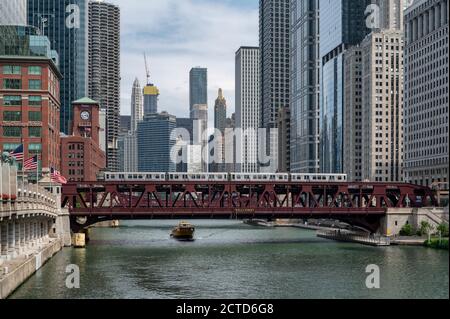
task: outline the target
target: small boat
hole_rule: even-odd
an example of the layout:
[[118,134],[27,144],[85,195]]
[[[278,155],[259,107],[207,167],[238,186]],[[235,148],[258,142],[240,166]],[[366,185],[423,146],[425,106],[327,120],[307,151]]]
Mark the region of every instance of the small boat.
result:
[[191,224],[187,222],[180,222],[178,226],[172,229],[171,236],[173,238],[179,240],[193,240],[194,237],[195,227]]

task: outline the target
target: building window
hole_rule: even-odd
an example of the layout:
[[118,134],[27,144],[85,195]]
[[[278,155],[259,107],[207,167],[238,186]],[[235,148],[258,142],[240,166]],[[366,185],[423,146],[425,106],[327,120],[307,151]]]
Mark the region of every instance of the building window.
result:
[[29,90],[41,90],[41,80],[29,80]]
[[8,75],[20,75],[21,73],[21,68],[20,66],[16,66],[6,65],[4,66],[3,67],[3,74]]
[[42,113],[39,111],[29,111],[29,121],[42,121]]
[[3,99],[3,105],[6,106],[20,106],[22,105],[22,101],[21,96],[4,96]]
[[28,74],[31,75],[41,75],[42,73],[42,68],[39,66],[29,66],[28,70]]
[[38,155],[41,154],[42,148],[42,144],[34,143],[30,143],[28,147],[28,151],[30,156]]
[[22,135],[22,128],[20,127],[3,127],[3,136],[6,137],[21,137]]
[[42,97],[40,96],[29,96],[29,104],[28,102],[29,106],[31,106],[40,107],[42,104]]
[[6,152],[11,152],[17,149],[20,145],[20,144],[5,143],[4,145],[3,143],[3,151]]
[[13,121],[20,122],[21,120],[21,114],[23,114],[19,111],[4,111],[3,114],[3,120],[6,121]]
[[42,136],[42,128],[40,127],[29,127],[29,137],[36,138],[38,138]]
[[6,89],[20,89],[22,88],[22,84],[20,79],[4,79],[3,82],[3,88]]

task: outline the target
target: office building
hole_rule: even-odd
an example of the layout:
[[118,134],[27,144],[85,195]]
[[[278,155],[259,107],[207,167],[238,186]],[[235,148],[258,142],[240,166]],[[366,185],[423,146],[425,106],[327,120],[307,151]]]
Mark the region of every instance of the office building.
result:
[[320,33],[321,82],[320,94],[321,98],[320,107],[320,130],[319,135],[320,143],[319,154],[321,173],[343,173],[343,141],[344,93],[344,68],[343,59],[344,53],[349,47],[359,44],[370,31],[366,26],[365,11],[371,0],[319,0],[320,14],[320,21],[319,25]]
[[89,97],[99,102],[101,109],[106,110],[107,166],[110,171],[118,171],[119,167],[118,158],[118,141],[120,126],[120,10],[118,6],[105,2],[89,1],[88,28],[89,38],[88,91]]
[[138,172],[137,144],[137,140],[136,135],[128,131],[129,132],[121,132],[119,135],[119,170],[122,172]]
[[209,160],[208,153],[208,104],[195,104],[192,110],[191,117],[193,120],[193,145],[201,145],[202,167],[202,172],[208,172],[208,164]]
[[175,146],[176,140],[171,138],[172,131],[176,128],[176,117],[165,112],[162,113],[145,115],[143,121],[138,124],[137,137],[138,159],[138,170],[141,172],[176,172],[176,163],[172,159],[171,154]]
[[136,78],[133,84],[131,99],[131,129],[130,127],[131,132],[136,132],[138,123],[143,120],[144,113],[143,104],[143,96],[142,91],[139,80]]
[[27,0],[0,0],[0,25],[8,25],[23,26],[27,25]]
[[223,95],[223,90],[219,88],[218,95],[218,96],[215,102],[214,115],[215,130],[216,129],[218,129],[223,135],[226,127],[227,104],[226,100]]
[[88,95],[87,85],[88,81],[88,0],[28,0],[28,24],[32,25],[40,29],[43,34],[49,38],[52,48],[58,52],[60,60],[59,63],[61,72],[63,76],[61,83],[61,117],[60,126],[62,132],[69,134],[73,123],[73,115],[72,102]]
[[[29,159],[37,154],[39,172],[53,168],[60,169],[60,131],[59,127],[60,97],[60,81],[62,76],[55,61],[57,61],[57,53],[51,50],[50,42],[47,37],[40,36],[34,27],[14,26],[0,26],[0,153],[13,151],[23,144],[24,148],[24,158]],[[36,180],[36,173],[30,173],[30,180]],[[22,163],[19,163],[19,170],[22,170]]]
[[406,33],[405,46],[405,104],[404,108],[405,126],[405,177],[407,182],[421,185],[436,186],[448,189],[449,159],[449,93],[448,89],[449,77],[448,31],[449,27],[448,20],[449,0],[417,0],[405,11],[405,29]]
[[260,67],[259,63],[260,59],[260,49],[257,47],[242,47],[236,52],[235,63],[235,89],[236,99],[235,97],[236,111],[235,115],[236,123],[236,128],[240,129],[241,135],[240,141],[235,143],[236,151],[236,170],[245,173],[255,173],[259,171],[258,152],[258,132],[260,120],[259,116],[260,104]]
[[319,173],[319,126],[320,104],[320,72],[321,60],[319,54],[320,37],[319,32],[319,0],[308,1],[298,0],[291,0],[291,66],[291,101],[290,158],[290,172],[295,173]]
[[190,115],[192,119],[193,113],[194,105],[208,105],[208,95],[207,90],[208,86],[207,69],[199,67],[195,67],[190,70],[190,83],[189,81],[190,89],[190,93],[189,97],[190,101]]
[[158,101],[160,93],[159,90],[154,84],[149,83],[144,87],[143,92],[143,111],[144,116],[158,113]]
[[[277,117],[279,113],[279,109],[285,107],[290,107],[290,20],[291,0],[260,0],[259,5],[259,37],[260,59],[260,127],[266,128],[266,148],[272,159],[269,168],[265,163],[263,170],[277,170],[279,161],[278,154],[278,139],[276,135],[271,134],[270,129],[277,129]],[[290,162],[284,164],[290,167]]]

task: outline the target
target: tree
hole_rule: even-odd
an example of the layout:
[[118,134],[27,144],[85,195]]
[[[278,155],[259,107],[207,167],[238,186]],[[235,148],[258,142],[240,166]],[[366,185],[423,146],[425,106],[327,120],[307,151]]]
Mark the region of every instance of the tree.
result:
[[413,234],[413,229],[411,225],[409,224],[405,224],[400,231],[400,235],[403,236],[412,236]]
[[449,237],[449,225],[446,223],[442,223],[437,227],[437,231],[440,232],[442,237]]

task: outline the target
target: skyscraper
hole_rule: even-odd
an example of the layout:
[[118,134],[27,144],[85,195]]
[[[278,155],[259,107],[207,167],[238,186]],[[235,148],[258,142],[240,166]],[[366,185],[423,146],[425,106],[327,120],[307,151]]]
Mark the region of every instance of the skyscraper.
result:
[[258,130],[260,121],[259,117],[260,71],[259,63],[260,59],[260,49],[257,47],[241,47],[236,53],[235,67],[236,69],[235,73],[236,115],[236,128],[241,129],[242,134],[240,142],[236,144],[237,166],[237,171],[247,173],[254,173],[258,172]]
[[405,181],[417,184],[430,186],[434,183],[445,183],[448,190],[449,144],[449,93],[448,89],[449,77],[448,31],[449,27],[448,20],[449,0],[416,0],[405,12],[406,43],[405,48]]
[[319,170],[319,129],[320,99],[320,68],[321,60],[319,54],[319,0],[308,1],[300,0],[291,0],[291,102],[291,130],[290,134],[291,138],[290,145],[291,152],[290,157],[291,164],[290,171],[294,173],[317,173]]
[[362,64],[362,171],[362,179],[378,182],[398,182],[403,181],[403,87],[404,70],[403,63],[403,31],[401,30],[391,29],[375,30],[361,42]]
[[378,5],[380,9],[380,29],[400,30],[404,29],[403,28],[403,10],[406,5],[407,0],[375,0],[374,3]]
[[319,0],[320,12],[320,37],[321,79],[320,93],[321,97],[320,108],[320,146],[319,153],[321,173],[341,173],[343,169],[343,127],[344,97],[343,93],[344,87],[344,75],[343,54],[350,46],[359,44],[370,31],[366,26],[365,11],[371,0]]
[[43,30],[42,31],[50,40],[52,48],[58,52],[60,60],[60,70],[63,76],[61,83],[61,110],[60,114],[61,120],[61,131],[68,134],[72,127],[73,113],[72,102],[87,95],[88,67],[88,4],[87,0],[28,0],[28,23]]
[[138,152],[138,168],[140,172],[176,172],[176,164],[171,157],[171,151],[173,150],[176,141],[171,139],[172,132],[176,127],[176,117],[164,112],[157,114],[150,114],[145,116],[143,121],[138,124],[137,136]]
[[120,7],[106,2],[89,1],[89,21],[88,25],[89,37],[89,81],[88,86],[89,96],[100,103],[100,107],[106,110],[106,127],[107,149],[107,166],[110,171],[119,171],[118,145],[118,141],[120,126]]
[[224,98],[222,89],[219,89],[218,93],[218,97],[215,102],[214,115],[214,117],[215,129],[220,130],[223,135],[226,127],[227,103],[225,98]]
[[190,70],[190,113],[192,118],[192,113],[195,105],[207,105],[208,103],[207,84],[208,86],[207,73],[207,69],[205,68],[195,67]]
[[[291,0],[260,0],[259,9],[260,75],[261,78],[260,83],[260,122],[261,127],[266,129],[277,128],[277,118],[280,107],[290,107],[290,4]],[[267,146],[270,151],[270,155],[278,162],[278,139],[271,139],[267,138]],[[290,159],[288,159],[286,165],[290,167]],[[269,138],[269,131],[267,131],[268,136]]]
[[138,123],[143,120],[144,113],[143,106],[143,98],[142,91],[139,80],[136,78],[133,84],[131,99],[131,131],[132,133],[136,132]]
[[154,114],[158,113],[158,109],[159,89],[154,85],[150,83],[149,83],[144,87],[143,92],[143,104],[144,116],[147,115]]
[[19,25],[23,26],[27,25],[27,0],[0,0],[0,25]]
[[193,145],[201,145],[202,168],[202,172],[208,172],[208,156],[204,154],[208,153],[207,152],[208,142],[207,132],[208,128],[208,104],[195,104],[192,111],[191,115],[193,120]]

